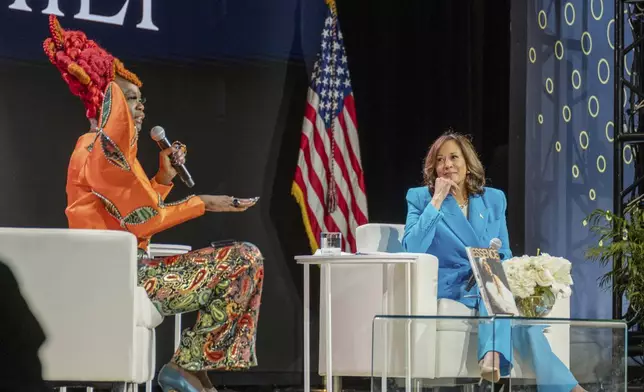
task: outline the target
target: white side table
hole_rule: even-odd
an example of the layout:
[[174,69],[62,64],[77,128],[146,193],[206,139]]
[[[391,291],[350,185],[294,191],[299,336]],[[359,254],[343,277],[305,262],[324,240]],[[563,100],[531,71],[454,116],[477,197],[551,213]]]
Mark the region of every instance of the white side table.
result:
[[[152,258],[161,258],[168,257],[176,255],[188,253],[192,250],[191,246],[184,245],[166,244],[153,244],[155,243],[149,245],[149,253]],[[180,342],[181,336],[181,314],[175,314],[175,328],[174,345],[175,351],[178,347]]]
[[152,258],[159,258],[172,256],[180,254],[184,254],[189,252],[192,250],[191,246],[186,245],[166,244],[160,244],[152,243],[149,247],[149,253]]
[[[162,258],[187,253],[192,250],[191,246],[170,244],[150,244],[148,252],[151,258]],[[176,351],[180,343],[181,335],[181,314],[175,314],[174,339],[174,349]],[[148,382],[146,386],[146,392],[151,392],[151,382]]]
[[[326,378],[326,392],[333,392],[332,357],[332,327],[331,266],[336,265],[371,265],[378,264],[383,266],[384,289],[385,293],[392,287],[388,287],[393,281],[393,277],[387,266],[393,264],[405,264],[406,306],[406,314],[411,315],[411,265],[417,261],[418,256],[413,255],[392,253],[390,254],[314,255],[295,256],[297,263],[303,265],[304,281],[303,305],[304,321],[303,329],[304,341],[304,392],[311,392],[310,377],[310,271],[310,265],[320,265],[324,276],[325,286],[322,291],[326,302],[326,367],[327,371]],[[411,335],[408,328],[406,335],[407,345],[406,358],[408,373],[406,380],[406,392],[411,391],[411,381],[410,368],[411,360],[410,355]],[[387,306],[386,295],[382,295],[382,311],[387,314]],[[381,381],[386,384],[386,378]],[[386,390],[386,385],[382,390]]]

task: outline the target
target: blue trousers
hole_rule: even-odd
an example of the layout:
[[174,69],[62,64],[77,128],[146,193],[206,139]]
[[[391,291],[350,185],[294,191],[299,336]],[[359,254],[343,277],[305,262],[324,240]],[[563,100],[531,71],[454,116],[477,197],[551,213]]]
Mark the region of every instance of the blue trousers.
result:
[[[544,334],[545,326],[511,326],[511,320],[500,318],[488,323],[479,323],[478,328],[478,357],[480,361],[488,351],[497,351],[500,355],[500,370],[502,376],[508,376],[512,367],[513,347],[524,362],[533,368],[536,377],[538,392],[570,392],[578,383],[570,371],[553,352]],[[479,314],[486,317],[488,314],[482,301],[479,301]]]

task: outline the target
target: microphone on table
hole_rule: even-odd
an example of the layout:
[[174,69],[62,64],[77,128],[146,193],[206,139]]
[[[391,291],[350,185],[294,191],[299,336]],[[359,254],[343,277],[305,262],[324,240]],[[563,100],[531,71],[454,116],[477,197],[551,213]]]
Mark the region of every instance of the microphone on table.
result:
[[[151,129],[150,134],[151,138],[158,144],[159,148],[163,150],[172,147],[172,145],[166,137],[164,129],[160,126],[155,126]],[[187,187],[191,188],[195,185],[194,181],[191,176],[184,164],[171,164],[177,171],[179,176],[182,181]]]
[[[502,244],[502,241],[498,238],[494,237],[496,238],[491,239],[489,244],[489,248],[497,251],[501,248]],[[476,282],[475,278],[473,273],[472,273],[465,288],[465,291],[469,291],[472,289]]]

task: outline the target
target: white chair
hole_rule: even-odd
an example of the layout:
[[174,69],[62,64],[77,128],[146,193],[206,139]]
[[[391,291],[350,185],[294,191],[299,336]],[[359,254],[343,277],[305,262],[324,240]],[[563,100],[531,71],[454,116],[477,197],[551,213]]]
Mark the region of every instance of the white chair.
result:
[[117,231],[58,229],[0,228],[0,259],[11,268],[32,311],[44,329],[47,339],[39,354],[43,368],[43,379],[57,385],[91,385],[109,383],[132,389],[137,384],[148,382],[154,377],[155,361],[155,338],[154,328],[162,322],[162,317],[148,298],[144,289],[137,286],[137,239],[130,233]]
[[[371,376],[372,336],[372,325],[374,316],[382,313],[383,275],[381,266],[341,266],[332,268],[333,350],[333,376]],[[460,320],[442,320],[437,322],[414,322],[412,329],[412,378],[423,380],[426,385],[445,386],[458,384],[463,379],[479,379],[477,352],[477,328]],[[435,315],[474,316],[475,312],[456,301],[437,298],[438,260],[434,256],[422,254],[412,269],[412,315]],[[403,251],[401,243],[405,225],[387,224],[367,224],[357,228],[357,251],[362,252],[381,252],[394,253]],[[390,377],[404,377],[404,352],[405,344],[403,323],[399,323],[397,327],[390,328],[389,336],[390,361],[388,370]],[[404,315],[405,303],[404,270],[402,266],[391,266],[394,270],[394,290],[387,294],[389,315]],[[570,361],[569,328],[563,325],[551,326],[546,335],[558,357],[567,365]],[[325,354],[324,301],[321,300],[320,319],[319,374],[326,375]],[[569,318],[569,299],[558,301],[549,317]],[[534,375],[517,357],[511,377],[533,379]]]

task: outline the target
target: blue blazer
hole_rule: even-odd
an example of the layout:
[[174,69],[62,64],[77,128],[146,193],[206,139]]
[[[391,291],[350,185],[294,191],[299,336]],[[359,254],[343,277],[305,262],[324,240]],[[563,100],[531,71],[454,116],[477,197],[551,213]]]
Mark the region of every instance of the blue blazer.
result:
[[490,240],[496,237],[502,241],[500,252],[503,260],[513,257],[510,250],[506,218],[506,197],[502,191],[492,188],[484,188],[484,194],[469,197],[468,218],[462,213],[453,195],[448,195],[438,210],[430,204],[432,196],[427,187],[409,188],[406,198],[408,205],[408,211],[402,245],[407,252],[432,254],[439,259],[438,298],[448,298],[461,302],[469,307],[476,307],[477,298],[463,298],[467,295],[476,295],[478,290],[475,286],[469,293],[464,290],[471,273],[471,267],[464,247],[489,247]]

